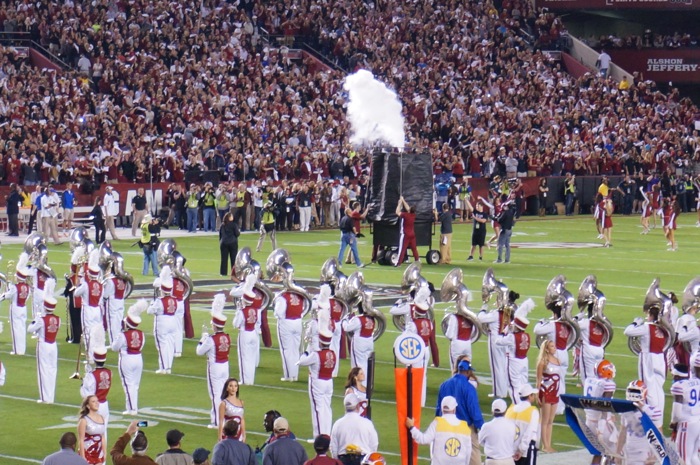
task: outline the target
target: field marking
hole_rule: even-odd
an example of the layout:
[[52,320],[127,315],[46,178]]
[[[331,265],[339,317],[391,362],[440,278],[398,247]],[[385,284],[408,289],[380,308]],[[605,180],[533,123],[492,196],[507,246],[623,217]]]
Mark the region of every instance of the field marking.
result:
[[0,454],[0,458],[5,458],[20,461],[32,463],[36,463],[40,464],[44,461],[40,460],[32,459],[21,457],[8,455],[4,454]]

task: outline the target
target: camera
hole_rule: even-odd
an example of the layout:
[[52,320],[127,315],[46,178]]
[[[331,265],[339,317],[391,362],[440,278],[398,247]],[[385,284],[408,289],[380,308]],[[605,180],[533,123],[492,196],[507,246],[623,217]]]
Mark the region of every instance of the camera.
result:
[[137,425],[139,428],[148,427],[148,421],[144,421],[139,421],[137,424]]

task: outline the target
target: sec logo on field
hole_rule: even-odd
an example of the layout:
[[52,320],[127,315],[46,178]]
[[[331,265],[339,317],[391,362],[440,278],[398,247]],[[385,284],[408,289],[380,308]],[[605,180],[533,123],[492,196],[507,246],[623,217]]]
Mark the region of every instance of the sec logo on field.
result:
[[423,354],[425,350],[425,345],[422,339],[417,335],[413,333],[404,332],[397,338],[394,344],[394,352],[396,357],[402,364],[416,366],[422,366],[423,362]]

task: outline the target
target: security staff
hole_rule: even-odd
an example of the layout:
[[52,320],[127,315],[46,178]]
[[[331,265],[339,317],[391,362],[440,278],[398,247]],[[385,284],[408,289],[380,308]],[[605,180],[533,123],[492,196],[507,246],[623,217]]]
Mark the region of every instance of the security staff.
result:
[[378,437],[377,432],[371,420],[361,416],[359,412],[361,403],[358,397],[354,394],[349,394],[344,397],[345,415],[334,423],[331,432],[331,442],[330,449],[333,457],[337,457],[345,465],[360,465],[365,455],[377,450],[378,446]]
[[516,437],[516,425],[514,421],[505,418],[507,405],[504,399],[495,399],[492,404],[493,419],[484,424],[478,435],[479,444],[483,446],[486,458],[485,465],[514,465],[514,448]]
[[515,446],[516,450],[514,458],[516,465],[530,465],[536,463],[537,447],[540,435],[540,416],[537,407],[533,405],[538,391],[528,384],[520,386],[518,393],[519,397],[519,402],[511,405],[507,410],[505,415],[506,419],[514,421],[519,433],[516,438]]
[[457,372],[449,379],[443,382],[439,389],[436,416],[442,416],[442,401],[446,396],[451,396],[457,399],[456,416],[461,420],[466,421],[471,430],[472,438],[471,446],[472,446],[470,461],[470,465],[481,465],[481,460],[476,433],[484,424],[483,416],[479,405],[477,392],[475,386],[471,384],[470,378],[473,372],[471,364],[467,357],[463,356],[457,360]]
[[435,418],[424,433],[414,426],[413,418],[406,418],[405,424],[409,429],[414,440],[419,444],[431,444],[431,465],[462,465],[467,463],[471,452],[471,430],[466,421],[458,419],[455,413],[458,405],[457,400],[451,396],[447,396],[442,399],[441,405],[442,415]]

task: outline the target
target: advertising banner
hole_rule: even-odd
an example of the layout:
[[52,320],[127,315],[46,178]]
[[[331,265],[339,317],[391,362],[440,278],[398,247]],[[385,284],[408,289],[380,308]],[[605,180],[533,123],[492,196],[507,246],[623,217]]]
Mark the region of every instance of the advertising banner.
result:
[[618,10],[622,9],[633,10],[700,10],[700,0],[535,0],[536,8],[548,8],[551,10]]
[[644,79],[659,82],[688,83],[700,83],[700,50],[694,49],[678,49],[674,50],[658,49],[628,50],[613,50],[608,51],[614,63],[630,73],[637,71],[643,74]]

